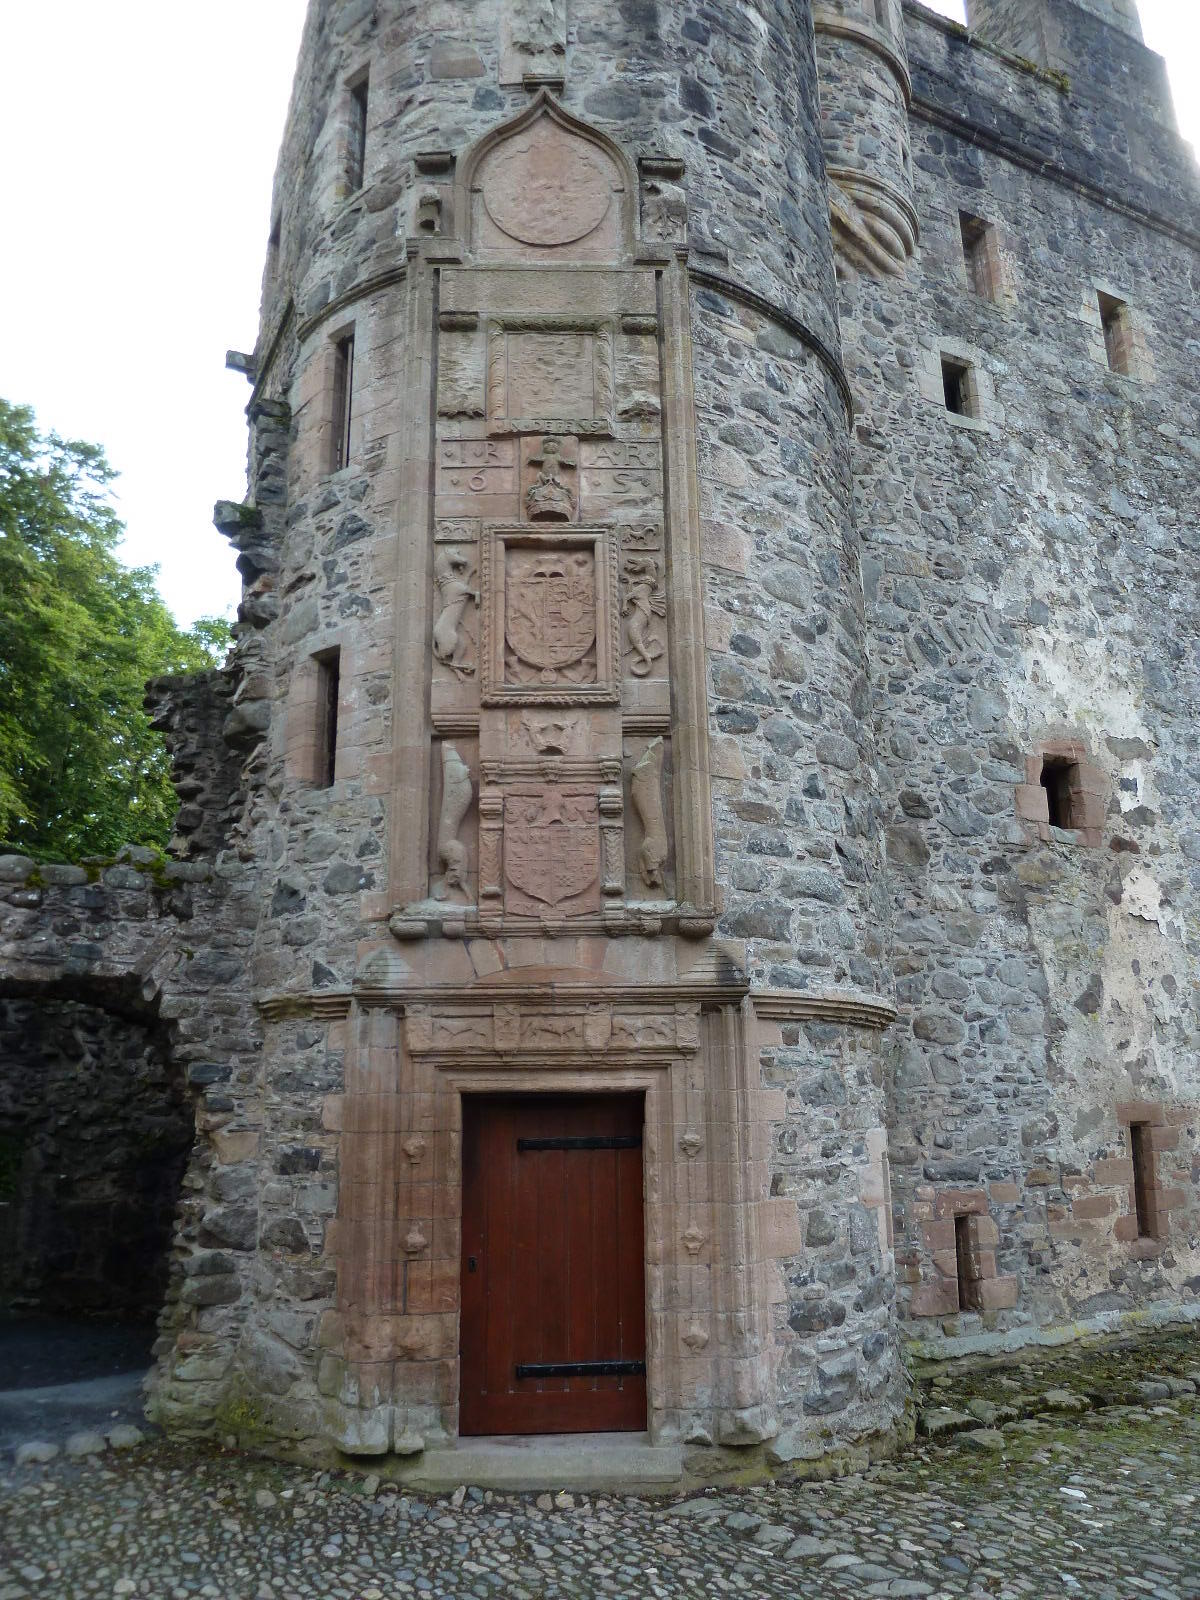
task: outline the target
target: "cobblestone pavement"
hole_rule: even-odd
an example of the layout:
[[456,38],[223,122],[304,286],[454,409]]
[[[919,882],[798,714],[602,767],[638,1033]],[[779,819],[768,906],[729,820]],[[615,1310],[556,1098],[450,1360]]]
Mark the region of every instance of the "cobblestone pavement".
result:
[[670,1503],[596,1496],[506,1496],[465,1489],[438,1501],[404,1495],[375,1479],[150,1444],[132,1451],[4,1471],[0,1479],[0,1598],[126,1596],[157,1600],[380,1600],[501,1595],[506,1600],[615,1596],[894,1597],[1079,1597],[1083,1600],[1196,1600],[1200,1595],[1200,1400],[1183,1396],[1162,1404],[1097,1411],[1076,1422],[1036,1418],[962,1435],[951,1446],[926,1446],[864,1475],[826,1483],[711,1492]]

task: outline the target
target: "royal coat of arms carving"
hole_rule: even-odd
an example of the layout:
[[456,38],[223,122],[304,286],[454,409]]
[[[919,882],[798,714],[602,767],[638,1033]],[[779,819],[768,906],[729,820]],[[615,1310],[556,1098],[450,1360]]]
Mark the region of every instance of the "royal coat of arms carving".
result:
[[614,667],[619,657],[619,619],[616,607],[616,549],[611,530],[592,527],[541,531],[529,526],[488,525],[482,549],[483,697],[484,704],[533,703],[556,705],[619,699]]

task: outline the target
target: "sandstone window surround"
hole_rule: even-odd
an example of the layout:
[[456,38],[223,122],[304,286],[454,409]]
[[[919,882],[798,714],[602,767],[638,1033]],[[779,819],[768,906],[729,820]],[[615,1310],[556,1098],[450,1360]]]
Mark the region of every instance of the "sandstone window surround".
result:
[[340,631],[310,636],[298,646],[295,667],[288,693],[285,729],[285,774],[290,781],[313,790],[333,791],[348,778],[360,777],[363,767],[362,730],[356,718],[358,699],[355,685],[364,667],[363,654]]
[[1003,422],[1003,409],[997,400],[991,375],[985,364],[984,352],[969,344],[955,339],[943,338],[920,351],[916,367],[918,386],[921,397],[930,407],[935,406],[951,425],[978,432],[991,432]]
[[1155,370],[1144,316],[1126,297],[1125,293],[1112,283],[1094,280],[1084,291],[1079,314],[1088,331],[1088,355],[1098,365],[1118,376],[1142,383],[1154,382]]
[[914,1208],[914,1216],[919,1216],[927,1270],[913,1290],[908,1314],[914,1318],[952,1316],[962,1312],[990,1312],[1015,1307],[1020,1292],[1016,1276],[999,1274],[996,1258],[999,1230],[989,1212],[987,1196],[982,1190],[944,1189]]
[[1115,1115],[1127,1141],[1128,1159],[1109,1162],[1107,1175],[1117,1180],[1126,1197],[1126,1210],[1115,1219],[1114,1230],[1116,1239],[1129,1247],[1129,1253],[1140,1260],[1160,1255],[1168,1240],[1170,1212],[1184,1206],[1187,1197],[1184,1190],[1163,1182],[1159,1156],[1177,1149],[1181,1129],[1171,1120],[1163,1102],[1136,1101],[1118,1103]]
[[1057,836],[1059,842],[1072,843],[1092,849],[1101,845],[1109,787],[1108,775],[1091,761],[1085,742],[1069,738],[1040,742],[1025,760],[1025,782],[1015,787],[1015,808],[1018,819],[1031,827],[1043,843]]

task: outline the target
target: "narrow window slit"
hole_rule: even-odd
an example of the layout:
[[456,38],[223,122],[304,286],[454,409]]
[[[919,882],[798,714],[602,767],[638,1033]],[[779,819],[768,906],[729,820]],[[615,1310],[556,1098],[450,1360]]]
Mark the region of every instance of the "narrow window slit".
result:
[[969,1214],[955,1216],[954,1224],[959,1310],[976,1310],[978,1300],[971,1239],[971,1218]]
[[340,694],[340,650],[334,649],[317,657],[317,742],[316,782],[318,787],[327,788],[335,783],[339,692]]
[[1151,1138],[1151,1126],[1147,1123],[1130,1124],[1131,1153],[1134,1172],[1134,1200],[1139,1238],[1157,1238],[1154,1192],[1155,1187],[1154,1160]]
[[360,189],[364,183],[367,117],[369,86],[369,77],[365,72],[356,82],[350,85],[350,120],[347,157],[347,182],[351,191]]
[[339,470],[349,463],[351,430],[354,352],[354,337],[352,333],[336,341],[334,356],[333,397],[332,417],[333,435],[332,469]]

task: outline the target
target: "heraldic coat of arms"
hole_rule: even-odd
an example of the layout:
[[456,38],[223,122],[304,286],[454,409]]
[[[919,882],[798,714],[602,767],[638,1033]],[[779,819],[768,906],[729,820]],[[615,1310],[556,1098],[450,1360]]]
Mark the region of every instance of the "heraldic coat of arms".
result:
[[600,854],[597,799],[594,793],[550,789],[508,796],[505,803],[504,838],[505,874],[509,882],[508,909],[518,913],[537,914],[549,907],[583,911],[597,906]]
[[582,683],[595,681],[596,597],[595,559],[592,550],[545,551],[516,548],[509,551],[506,578],[505,635],[508,659],[506,676],[519,682]]

